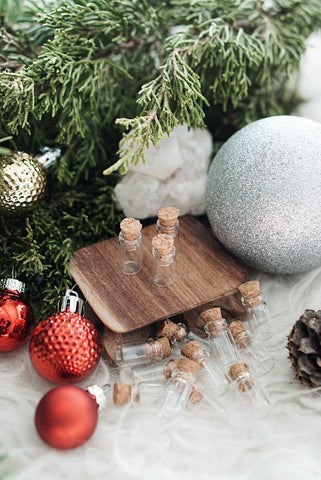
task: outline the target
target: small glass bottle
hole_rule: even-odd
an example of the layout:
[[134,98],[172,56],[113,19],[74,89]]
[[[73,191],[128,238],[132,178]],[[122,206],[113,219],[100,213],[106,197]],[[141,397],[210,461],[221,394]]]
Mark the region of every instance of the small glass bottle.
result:
[[[120,382],[115,382],[112,389],[112,400],[115,405],[124,405],[129,404],[133,405],[142,402],[143,404],[154,403],[158,401],[164,393],[164,384],[156,383],[143,383],[136,385],[131,385]],[[187,400],[194,405],[198,403],[202,400],[203,396],[199,389],[194,385]]]
[[264,419],[270,412],[270,403],[268,397],[250,372],[249,366],[243,362],[238,362],[230,367],[228,374],[230,381],[236,385],[236,389],[239,399],[253,411],[254,416],[258,419]]
[[142,226],[139,220],[129,217],[122,219],[120,224],[119,243],[119,263],[121,272],[127,275],[134,275],[140,272],[142,265],[142,234],[141,232]]
[[115,382],[113,386],[113,403],[119,406],[121,405],[132,404],[132,405],[141,401],[144,403],[153,403],[158,400],[161,396],[164,390],[164,385],[156,383],[145,383],[134,386],[119,382]]
[[152,243],[153,263],[152,272],[153,282],[156,286],[163,287],[167,287],[171,285],[174,281],[175,275],[175,256],[176,252],[173,238],[168,235],[164,234],[159,234],[153,237]]
[[165,337],[160,339],[145,341],[147,342],[135,342],[115,345],[115,360],[118,366],[132,366],[134,365],[150,363],[154,361],[169,357],[172,352],[168,339]]
[[221,309],[219,307],[215,307],[201,313],[201,317],[205,322],[204,329],[209,338],[211,346],[211,353],[220,364],[225,373],[226,368],[240,360],[240,356],[231,333],[227,327],[227,322],[222,317]]
[[216,395],[223,395],[227,390],[229,385],[223,372],[214,360],[214,359],[209,356],[209,354],[202,346],[198,341],[190,341],[183,346],[181,350],[181,354],[197,363],[202,367],[199,373],[199,377],[205,387],[209,387]]
[[192,393],[196,383],[195,376],[200,368],[199,364],[186,358],[181,358],[177,360],[176,367],[172,373],[171,379],[169,381],[158,413],[161,417],[172,418],[182,410],[186,405]]
[[176,251],[176,257],[178,256],[179,244],[179,222],[178,218],[180,211],[175,207],[163,207],[158,212],[158,217],[156,225],[156,234],[165,234],[169,235],[174,239],[174,243]]
[[176,360],[171,360],[167,362],[160,361],[147,365],[146,364],[129,367],[122,368],[120,371],[120,378],[122,382],[131,384],[135,384],[157,382],[164,382],[171,377],[172,372],[176,366]]
[[262,298],[258,281],[249,281],[238,287],[238,289],[241,295],[241,299],[246,311],[246,321],[248,322],[249,328],[253,336],[260,340],[266,340],[272,338],[271,316],[267,305]]
[[263,375],[269,372],[274,366],[274,361],[272,357],[267,353],[264,347],[255,340],[249,335],[241,321],[233,321],[228,327],[234,339],[236,345],[238,349],[242,351],[242,357],[252,365],[257,375]]

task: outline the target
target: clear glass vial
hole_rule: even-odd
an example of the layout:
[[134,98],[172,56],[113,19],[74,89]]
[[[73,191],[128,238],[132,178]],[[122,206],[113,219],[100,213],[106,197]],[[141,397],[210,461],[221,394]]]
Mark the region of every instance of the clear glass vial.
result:
[[139,220],[129,217],[127,217],[121,221],[120,226],[121,230],[119,234],[119,263],[121,272],[127,275],[134,275],[140,272],[142,265],[142,234],[141,232],[142,226]]
[[176,360],[171,360],[167,362],[161,361],[152,363],[148,365],[144,364],[131,367],[125,367],[120,370],[120,378],[122,382],[136,385],[134,384],[157,382],[164,382],[171,377],[172,372],[176,366]]
[[176,257],[178,253],[179,239],[179,222],[178,218],[180,211],[175,207],[164,207],[158,211],[158,217],[156,225],[156,234],[166,234],[170,236],[174,239],[174,243],[176,251]]
[[181,351],[182,355],[183,355],[199,364],[202,367],[198,375],[201,381],[205,387],[209,387],[215,394],[219,396],[224,394],[227,390],[229,385],[223,372],[214,359],[210,357],[209,352],[206,351],[199,342],[195,340],[187,343],[182,347]]
[[201,316],[205,323],[204,329],[209,338],[211,346],[211,353],[220,364],[225,373],[226,368],[240,360],[240,355],[235,343],[232,335],[227,326],[226,320],[222,318],[221,310],[218,306],[201,313]]
[[134,342],[123,344],[117,344],[115,348],[115,361],[118,366],[127,366],[129,367],[134,365],[150,363],[154,361],[169,357],[172,351],[168,339],[165,337],[160,339],[145,341],[147,342]]
[[236,385],[236,392],[242,404],[249,407],[257,419],[264,419],[270,412],[270,402],[266,394],[250,372],[249,366],[243,362],[239,362],[230,367],[228,374],[230,381]]
[[263,301],[258,281],[250,281],[241,285],[238,289],[241,295],[241,299],[246,311],[246,322],[247,320],[251,332],[254,337],[260,340],[266,340],[272,338],[272,331],[271,316],[267,304]]
[[242,353],[242,358],[246,361],[252,365],[255,371],[259,375],[263,375],[269,372],[274,366],[274,362],[273,358],[269,355],[264,347],[249,335],[241,321],[232,321],[228,328],[231,332],[237,347]]
[[116,405],[124,405],[129,404],[133,405],[141,401],[146,404],[149,403],[153,403],[159,399],[164,391],[164,385],[155,383],[145,383],[134,386],[119,382],[115,382],[113,386],[112,397],[113,395],[113,403]]
[[[157,383],[143,383],[136,385],[131,385],[120,382],[115,382],[109,393],[109,398],[112,393],[112,402],[116,405],[125,405],[127,404],[134,405],[140,402],[147,404],[154,403],[157,405],[158,401],[164,394],[165,384]],[[202,401],[203,395],[198,388],[194,385],[187,400],[194,405]],[[110,403],[110,399],[108,403]]]
[[185,407],[189,399],[192,394],[196,384],[196,380],[195,378],[197,373],[200,368],[199,364],[186,358],[181,358],[177,360],[176,367],[172,373],[171,379],[169,381],[158,413],[162,417],[172,419]]
[[168,235],[164,234],[158,234],[153,238],[152,243],[153,264],[152,269],[152,274],[153,282],[156,286],[163,287],[167,287],[171,285],[174,281],[175,275],[175,260],[176,252],[173,238]]

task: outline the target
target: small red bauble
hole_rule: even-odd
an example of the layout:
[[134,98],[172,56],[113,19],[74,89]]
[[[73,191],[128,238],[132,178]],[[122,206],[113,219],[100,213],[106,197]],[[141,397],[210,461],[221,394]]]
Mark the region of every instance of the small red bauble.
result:
[[13,278],[8,279],[2,279],[0,285],[0,289],[4,289],[0,293],[0,352],[10,352],[20,347],[26,343],[30,337],[34,323],[34,316],[31,307],[22,295],[25,285],[21,282]]
[[[70,289],[66,293],[68,302],[63,301],[63,307],[66,311],[61,311],[50,317],[42,321],[35,329],[30,340],[29,351],[32,364],[36,371],[45,379],[57,384],[70,383],[77,383],[87,378],[96,368],[100,359],[101,353],[101,348],[99,334],[95,326],[78,312],[71,312],[70,307],[68,303],[70,299]],[[77,296],[77,301],[82,303]],[[71,296],[71,301],[75,298]]]
[[78,387],[71,385],[67,385],[54,388],[45,394],[40,401],[36,409],[35,416],[35,425],[38,433],[42,440],[54,448],[66,450],[78,447],[83,444],[91,437],[95,430],[98,419],[98,406],[94,399],[90,394]]

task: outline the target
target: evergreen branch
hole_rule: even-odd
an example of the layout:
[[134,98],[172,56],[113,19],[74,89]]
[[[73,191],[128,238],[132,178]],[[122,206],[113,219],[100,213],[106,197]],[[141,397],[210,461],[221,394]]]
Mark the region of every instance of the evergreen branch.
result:
[[203,116],[204,118],[203,103],[208,104],[202,93],[199,78],[186,62],[184,58],[187,53],[186,49],[176,49],[171,52],[165,65],[161,67],[159,76],[154,80],[143,86],[139,93],[137,103],[143,107],[143,115],[134,119],[119,118],[115,122],[131,129],[129,134],[125,135],[121,141],[119,153],[120,157],[119,161],[103,172],[106,176],[121,167],[121,174],[126,172],[130,163],[136,165],[142,158],[145,162],[144,152],[151,144],[155,145],[167,132],[168,136],[175,126],[181,123],[187,123],[192,127],[204,127]]

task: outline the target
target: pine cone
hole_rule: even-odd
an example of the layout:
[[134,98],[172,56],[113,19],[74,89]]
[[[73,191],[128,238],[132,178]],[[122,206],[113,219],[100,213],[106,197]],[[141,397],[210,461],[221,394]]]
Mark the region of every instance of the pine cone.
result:
[[317,387],[321,386],[321,310],[316,311],[307,309],[300,318],[294,325],[288,337],[288,342],[287,347],[292,364],[296,371],[297,378],[305,385],[312,387]]

